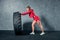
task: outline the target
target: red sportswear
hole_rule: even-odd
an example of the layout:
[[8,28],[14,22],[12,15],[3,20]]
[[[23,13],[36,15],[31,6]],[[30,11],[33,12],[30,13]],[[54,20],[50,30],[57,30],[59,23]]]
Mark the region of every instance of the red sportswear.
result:
[[20,15],[24,15],[29,14],[29,17],[34,19],[36,21],[41,19],[37,16],[35,14],[33,9],[31,9],[27,12],[24,12]]

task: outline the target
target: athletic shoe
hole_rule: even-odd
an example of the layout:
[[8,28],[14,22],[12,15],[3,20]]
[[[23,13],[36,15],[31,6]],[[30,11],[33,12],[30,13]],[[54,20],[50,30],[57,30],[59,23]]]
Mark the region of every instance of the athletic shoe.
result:
[[39,35],[44,35],[46,33],[43,32]]
[[33,35],[36,33],[32,32],[29,34]]

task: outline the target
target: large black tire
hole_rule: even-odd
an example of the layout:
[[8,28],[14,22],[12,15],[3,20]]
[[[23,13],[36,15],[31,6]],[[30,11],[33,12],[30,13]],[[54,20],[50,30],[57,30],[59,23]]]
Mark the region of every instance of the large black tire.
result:
[[18,12],[14,12],[13,15],[13,22],[14,30],[16,35],[21,34],[22,34],[22,26],[21,19],[21,15],[19,14],[22,14]]

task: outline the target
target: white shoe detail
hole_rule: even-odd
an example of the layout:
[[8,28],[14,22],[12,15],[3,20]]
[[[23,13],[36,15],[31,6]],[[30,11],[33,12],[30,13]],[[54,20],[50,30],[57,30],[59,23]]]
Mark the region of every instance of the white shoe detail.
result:
[[36,33],[32,32],[29,34],[33,35]]
[[43,32],[39,35],[44,35],[46,33]]

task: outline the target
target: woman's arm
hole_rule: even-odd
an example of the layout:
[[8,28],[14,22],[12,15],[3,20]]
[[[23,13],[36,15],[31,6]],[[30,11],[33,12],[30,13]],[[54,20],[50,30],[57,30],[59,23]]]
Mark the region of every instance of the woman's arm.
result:
[[25,15],[30,13],[30,11],[28,12],[24,12],[20,15]]

